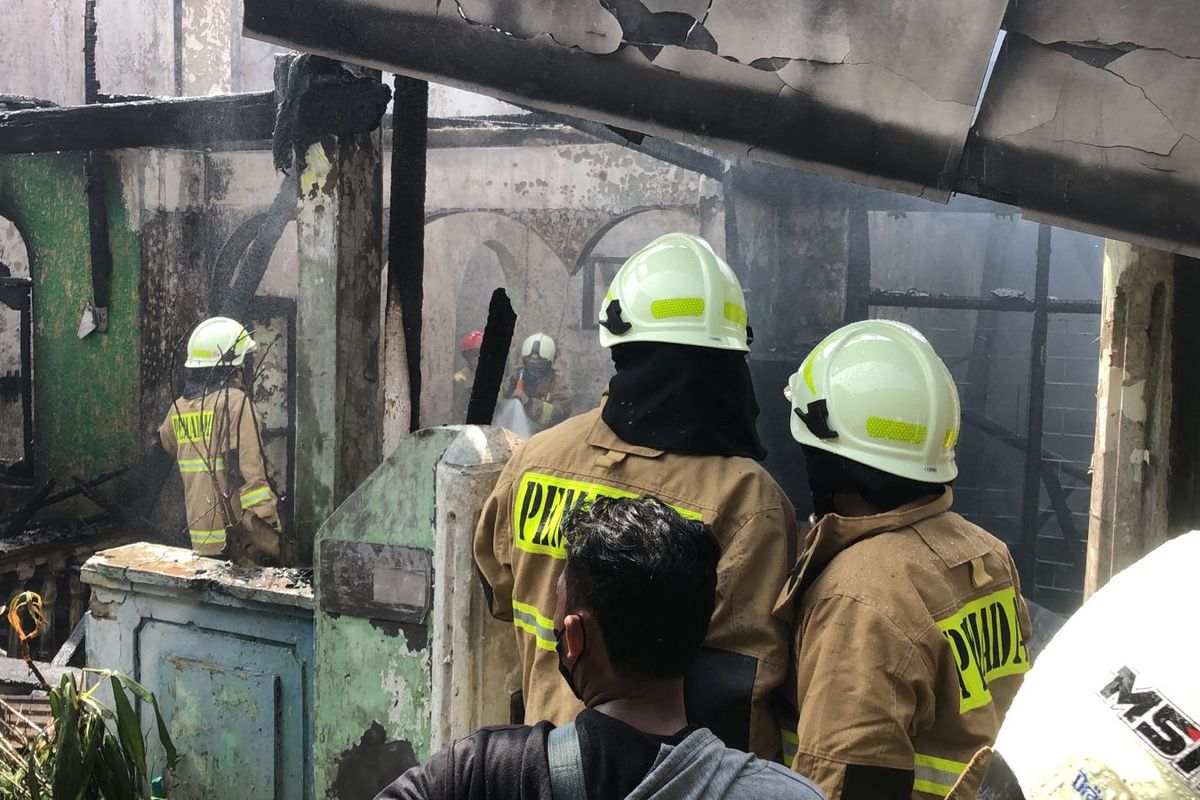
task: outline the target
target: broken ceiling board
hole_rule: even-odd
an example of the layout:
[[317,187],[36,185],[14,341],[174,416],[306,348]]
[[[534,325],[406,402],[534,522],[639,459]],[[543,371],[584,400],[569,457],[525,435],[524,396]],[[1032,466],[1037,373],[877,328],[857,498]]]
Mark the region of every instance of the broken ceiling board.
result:
[[478,91],[537,107],[833,176],[945,200],[1006,5],[1004,0],[951,5],[932,0],[908,0],[795,3],[784,0],[591,0],[568,4],[536,0],[396,0],[386,5],[362,0],[246,0],[245,23],[247,34],[302,49]]
[[459,13],[469,23],[490,27],[519,39],[530,39],[539,36],[549,36],[557,45],[579,48],[590,53],[605,54],[614,52],[622,44],[622,29],[611,12],[602,6],[599,0],[580,0],[576,2],[564,3],[553,0],[531,0],[517,4],[506,0],[457,0]]
[[1200,112],[1195,103],[1195,87],[1200,84],[1200,60],[1181,58],[1166,50],[1148,49],[1116,50],[1112,59],[1094,60],[1092,51],[1062,50],[1010,32],[996,65],[960,169],[959,190],[1017,205],[1033,217],[1192,255],[1200,253]]
[[1006,30],[1024,35],[1046,45],[1062,43],[1090,46],[1106,46],[1122,49],[1148,48],[1165,50],[1182,57],[1200,58],[1200,38],[1196,26],[1197,7],[1194,0],[1155,0],[1148,2],[1131,3],[1127,0],[1037,0],[1013,3],[1004,25]]

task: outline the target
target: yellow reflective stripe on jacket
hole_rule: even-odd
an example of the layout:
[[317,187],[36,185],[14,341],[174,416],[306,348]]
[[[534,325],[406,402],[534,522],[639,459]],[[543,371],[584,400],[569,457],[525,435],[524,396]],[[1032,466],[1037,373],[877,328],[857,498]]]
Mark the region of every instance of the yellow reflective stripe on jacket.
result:
[[209,441],[212,434],[214,411],[210,410],[179,413],[171,416],[172,427],[177,443],[197,443]]
[[997,678],[1025,673],[1030,668],[1026,645],[1022,631],[1015,589],[1010,586],[966,604],[955,613],[936,622],[947,638],[957,671],[960,691],[960,714],[990,704],[993,699],[988,685]]
[[553,620],[542,615],[535,606],[512,600],[514,627],[534,636],[538,647],[545,650],[556,651],[556,643]]
[[[584,482],[536,472],[526,472],[521,477],[514,497],[513,526],[515,547],[527,552],[565,559],[565,544],[560,533],[560,525],[564,514],[581,504],[599,496],[621,498],[637,497],[641,495],[602,484]],[[700,520],[704,515],[693,510],[672,506],[680,515],[689,519]]]
[[271,499],[271,493],[269,487],[264,486],[248,491],[241,492],[240,501],[242,509],[247,509],[253,506]]
[[966,763],[951,760],[917,753],[915,757],[914,774],[914,791],[922,792],[944,797],[953,789],[955,783],[967,767]]
[[201,530],[189,529],[191,543],[193,548],[197,548],[209,545],[224,545],[226,542],[226,530],[223,528],[214,530]]
[[219,471],[224,470],[225,466],[224,459],[221,457],[211,460],[203,458],[199,458],[179,459],[178,464],[181,473],[198,473],[212,471]]
[[793,730],[781,729],[781,760],[784,765],[790,768],[798,752],[799,739],[797,733]]

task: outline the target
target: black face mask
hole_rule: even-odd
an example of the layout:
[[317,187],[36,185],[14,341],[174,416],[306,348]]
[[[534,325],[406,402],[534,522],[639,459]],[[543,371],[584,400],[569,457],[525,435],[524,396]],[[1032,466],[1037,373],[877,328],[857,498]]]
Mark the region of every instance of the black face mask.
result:
[[524,377],[527,384],[538,384],[548,376],[552,370],[552,365],[550,361],[539,357],[527,357],[524,361]]
[[[573,675],[573,668],[568,667],[565,661],[565,656],[563,652],[563,637],[566,629],[556,629],[554,633],[556,641],[556,651],[558,658],[558,669],[567,685],[578,700],[583,701],[582,694],[575,682]],[[576,667],[586,652],[586,628],[583,626],[584,646],[583,651],[576,660]]]

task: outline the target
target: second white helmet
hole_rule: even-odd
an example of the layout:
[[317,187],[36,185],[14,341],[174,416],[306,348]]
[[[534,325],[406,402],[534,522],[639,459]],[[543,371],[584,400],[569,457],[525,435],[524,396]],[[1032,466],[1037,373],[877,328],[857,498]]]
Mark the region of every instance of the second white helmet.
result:
[[533,356],[540,357],[548,361],[553,362],[556,356],[556,346],[554,340],[546,334],[538,332],[531,335],[524,340],[521,350],[521,358]]
[[785,392],[792,404],[791,433],[799,443],[818,448],[897,476],[928,483],[946,483],[956,478],[955,445],[959,435],[960,409],[957,389],[949,372],[928,341],[915,329],[902,323],[885,320],[868,320],[849,324],[832,333],[811,352],[791,379]]
[[703,238],[683,233],[671,233],[656,239],[629,258],[618,271],[601,306],[599,320],[601,346],[608,347],[627,342],[647,341],[744,351],[749,351],[746,304],[743,291],[737,276]]
[[242,364],[246,354],[256,348],[256,344],[242,324],[228,317],[214,317],[201,321],[193,331],[188,342],[188,352],[185,366],[189,368],[213,367],[218,365],[237,366]]

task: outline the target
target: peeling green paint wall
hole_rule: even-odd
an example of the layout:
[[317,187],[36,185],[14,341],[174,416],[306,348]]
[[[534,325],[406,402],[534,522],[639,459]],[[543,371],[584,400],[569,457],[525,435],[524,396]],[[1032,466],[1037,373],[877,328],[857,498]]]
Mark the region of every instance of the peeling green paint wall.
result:
[[[427,429],[403,439],[393,454],[346,500],[318,532],[316,539],[318,608],[315,615],[315,697],[313,727],[313,752],[316,798],[344,800],[371,795],[411,765],[428,759],[431,736],[430,620],[426,619],[423,642],[399,629],[389,631],[367,619],[327,613],[321,609],[320,556],[321,543],[328,540],[395,545],[432,550],[435,509],[435,470],[447,447],[461,434],[454,429]],[[372,789],[365,784],[376,779],[385,781]]]
[[81,154],[0,156],[0,214],[16,223],[28,247],[33,281],[34,325],[33,348],[36,477],[91,475],[131,459],[138,447],[140,313],[139,308],[140,236],[131,226],[117,171],[110,160],[102,160],[113,265],[108,332],[77,339],[76,331],[91,294],[90,252],[83,162]]

